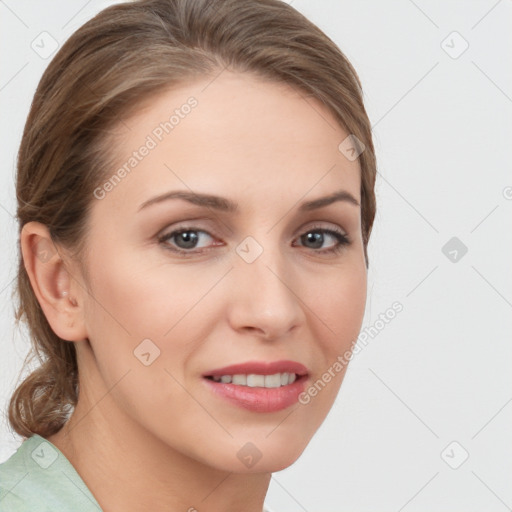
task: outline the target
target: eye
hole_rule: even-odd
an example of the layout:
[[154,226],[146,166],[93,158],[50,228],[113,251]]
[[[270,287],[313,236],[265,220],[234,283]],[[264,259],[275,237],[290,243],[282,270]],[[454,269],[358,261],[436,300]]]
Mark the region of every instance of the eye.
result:
[[[198,248],[198,242],[202,237],[198,234],[203,234],[212,239],[214,238],[205,231],[191,227],[189,228],[184,228],[170,232],[159,237],[158,241],[166,246],[167,248],[176,252],[193,252],[190,250]],[[168,242],[169,240],[173,240],[176,247],[172,247]]]
[[[208,250],[215,246],[223,245],[220,243],[216,243],[208,245],[208,238],[214,241],[214,237],[206,231],[193,227],[185,227],[162,235],[158,237],[158,242],[167,249],[184,256],[190,255]],[[340,251],[346,246],[350,244],[350,241],[346,234],[336,229],[329,229],[318,226],[314,226],[297,238],[301,241],[301,246],[311,249],[315,252],[320,254],[335,253]],[[334,245],[326,249],[319,250],[329,238],[335,242]],[[206,244],[200,245],[198,244],[201,238],[206,238]]]
[[[301,240],[302,245],[312,249],[316,252],[321,254],[336,253],[342,250],[346,246],[350,244],[350,241],[345,233],[336,229],[329,229],[317,226],[314,226],[298,238]],[[334,246],[321,250],[316,250],[324,244],[327,234],[327,237],[335,240]],[[307,245],[311,243],[313,247]]]

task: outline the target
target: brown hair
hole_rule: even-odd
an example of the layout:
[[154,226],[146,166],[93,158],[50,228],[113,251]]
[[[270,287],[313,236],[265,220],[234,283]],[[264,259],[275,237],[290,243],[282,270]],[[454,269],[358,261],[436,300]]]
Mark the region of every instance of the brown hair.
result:
[[[363,142],[365,150],[359,157],[361,172],[361,218],[365,260],[368,267],[367,247],[376,211],[375,192],[376,163],[370,123],[363,104],[361,84],[354,68],[333,41],[295,9],[280,0],[143,0],[114,5],[104,10],[72,34],[52,60],[38,84],[24,130],[17,161],[17,191],[19,231],[28,221],[38,221],[48,226],[53,242],[69,249],[77,256],[83,254],[89,210],[93,201],[93,191],[105,178],[105,169],[111,169],[115,156],[109,152],[107,132],[157,93],[195,77],[215,76],[225,67],[242,72],[250,72],[273,81],[286,83],[319,100],[327,106],[345,130]],[[29,437],[36,433],[46,438],[61,429],[78,400],[78,369],[74,343],[62,340],[52,330],[33,291],[20,251],[16,293],[19,298],[15,319],[27,321],[32,344],[30,359],[36,356],[40,364],[16,389],[9,403],[9,423],[20,436]]]

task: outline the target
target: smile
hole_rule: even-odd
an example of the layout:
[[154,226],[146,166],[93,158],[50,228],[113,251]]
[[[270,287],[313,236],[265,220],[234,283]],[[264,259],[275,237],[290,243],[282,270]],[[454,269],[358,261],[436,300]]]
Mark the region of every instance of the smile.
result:
[[297,375],[294,373],[283,372],[285,373],[278,373],[270,375],[248,374],[240,374],[217,376],[208,377],[214,381],[227,384],[231,383],[235,385],[251,387],[277,388],[291,384],[296,380]]

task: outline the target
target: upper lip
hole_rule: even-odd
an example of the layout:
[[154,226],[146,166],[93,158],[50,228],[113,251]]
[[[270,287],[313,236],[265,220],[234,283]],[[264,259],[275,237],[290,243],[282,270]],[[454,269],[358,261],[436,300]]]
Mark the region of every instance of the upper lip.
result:
[[231,365],[221,368],[216,369],[203,373],[203,377],[242,374],[248,374],[271,375],[279,373],[294,373],[300,376],[309,374],[306,367],[300,363],[289,360],[281,360],[272,362],[260,361],[252,361]]

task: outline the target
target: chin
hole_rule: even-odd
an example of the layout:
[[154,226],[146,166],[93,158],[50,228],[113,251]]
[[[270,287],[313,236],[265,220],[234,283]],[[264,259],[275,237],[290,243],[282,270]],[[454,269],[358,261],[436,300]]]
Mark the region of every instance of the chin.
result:
[[264,462],[262,457],[262,459],[255,468],[257,472],[269,472],[271,473],[281,471],[289,467],[295,463],[299,458],[305,448],[304,446],[301,450],[297,450],[291,453],[281,454],[277,453],[268,458],[268,460]]
[[[270,473],[284,470],[296,462],[303,452],[308,444],[308,440],[301,439],[301,435],[285,437],[272,434],[267,439],[263,435],[261,440],[247,441],[240,443],[236,440],[229,446],[219,447],[222,451],[215,460],[210,460],[210,464],[223,470],[235,473]],[[271,438],[275,435],[274,439]]]

